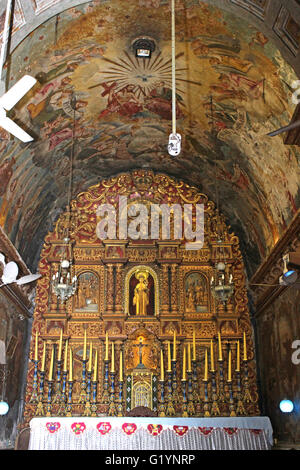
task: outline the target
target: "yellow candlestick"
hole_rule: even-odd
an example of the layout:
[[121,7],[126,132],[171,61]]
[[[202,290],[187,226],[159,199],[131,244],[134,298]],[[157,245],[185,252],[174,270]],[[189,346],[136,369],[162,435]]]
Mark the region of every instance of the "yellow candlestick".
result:
[[232,381],[231,370],[231,350],[229,350],[228,359],[228,382],[231,382]]
[[122,382],[123,380],[123,354],[121,349],[120,354],[120,364],[119,377],[119,381]]
[[73,363],[72,354],[72,350],[73,349],[69,348],[70,353],[69,354],[69,380],[70,382],[73,381]]
[[97,380],[97,368],[98,356],[98,352],[96,349],[95,357],[94,368],[94,372],[93,381],[96,382]]
[[237,341],[237,364],[236,371],[239,372],[240,372],[240,343],[241,342]]
[[170,341],[168,341],[168,368],[167,372],[171,372],[171,356]]
[[164,381],[164,368],[163,355],[163,351],[161,348],[161,381]]
[[214,354],[213,341],[211,340],[210,348],[211,362],[211,371],[213,372],[215,371],[214,364]]
[[86,356],[87,342],[86,344],[87,338],[87,333],[85,328],[84,336],[84,340],[83,355],[83,359],[85,362],[86,358]]
[[184,345],[183,354],[183,371],[182,380],[185,381],[186,379],[186,349]]
[[108,332],[106,332],[106,344],[105,349],[106,347],[105,352],[105,360],[108,360],[108,350],[109,346],[108,341]]
[[208,357],[207,348],[205,351],[205,361],[204,376],[204,381],[207,381],[208,379]]
[[247,361],[247,351],[246,338],[246,334],[244,330],[243,339],[244,343],[243,358],[244,361]]
[[66,340],[65,348],[64,353],[64,364],[63,371],[66,372],[67,370],[67,365],[68,349],[68,340]]
[[219,355],[218,360],[220,360],[221,362],[222,358],[222,349],[221,336],[219,332],[218,334],[218,339]]
[[189,342],[188,345],[188,372],[191,372],[192,368],[191,370],[191,346]]
[[196,349],[195,334],[195,328],[193,331],[193,361],[197,360],[196,359]]
[[112,347],[111,356],[112,354],[111,361],[111,372],[115,372],[114,357],[114,344],[112,341]]
[[88,368],[88,372],[91,372],[92,368],[92,342],[90,342],[90,348],[89,357]]
[[58,357],[58,361],[61,361],[62,345],[62,330],[61,328],[60,337],[59,344]]
[[173,344],[173,359],[175,362],[176,358],[176,331],[174,331]]
[[41,367],[41,371],[44,372],[45,370],[45,366],[46,350],[46,343],[44,340],[43,349],[42,362]]
[[38,333],[36,330],[35,341],[35,352],[34,359],[37,363],[38,359]]
[[53,344],[52,348],[50,364],[48,380],[51,381],[52,381],[53,377],[53,373],[54,359],[54,346]]

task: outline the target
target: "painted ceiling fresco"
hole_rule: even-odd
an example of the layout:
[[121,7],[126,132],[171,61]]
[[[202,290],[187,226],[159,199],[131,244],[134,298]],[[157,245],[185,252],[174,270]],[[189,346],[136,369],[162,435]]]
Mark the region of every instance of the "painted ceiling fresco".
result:
[[[176,1],[177,130],[182,134],[182,153],[174,160],[167,153],[168,136],[171,131],[171,70],[170,15],[169,2],[157,0],[133,0],[129,2],[112,1],[92,2],[70,9],[47,21],[22,42],[14,52],[7,70],[10,85],[26,72],[38,78],[39,83],[14,110],[12,116],[36,138],[32,144],[22,144],[0,129],[0,223],[28,265],[34,269],[38,260],[37,246],[41,245],[43,238],[66,205],[72,147],[73,111],[70,103],[74,93],[77,100],[74,131],[73,196],[106,177],[135,168],[148,168],[174,176],[196,186],[219,204],[247,253],[246,265],[250,274],[268,253],[288,225],[299,207],[300,153],[297,148],[284,145],[282,136],[272,138],[265,136],[268,132],[289,122],[295,107],[291,101],[294,73],[268,38],[240,18],[199,1]],[[156,48],[150,60],[135,58],[131,48],[132,40],[142,35],[151,36],[156,42]]]

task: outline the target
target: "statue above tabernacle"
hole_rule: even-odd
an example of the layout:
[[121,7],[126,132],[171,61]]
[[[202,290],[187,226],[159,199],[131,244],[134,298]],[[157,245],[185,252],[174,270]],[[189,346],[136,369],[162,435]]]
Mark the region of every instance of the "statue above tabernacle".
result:
[[149,303],[149,299],[148,278],[149,273],[146,271],[138,271],[135,276],[138,281],[139,281],[134,290],[133,304],[136,308],[136,315],[147,315],[147,307]]

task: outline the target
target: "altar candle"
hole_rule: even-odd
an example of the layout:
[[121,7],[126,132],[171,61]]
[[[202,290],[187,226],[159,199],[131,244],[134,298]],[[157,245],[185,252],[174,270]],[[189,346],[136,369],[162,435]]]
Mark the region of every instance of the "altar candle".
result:
[[228,382],[231,382],[232,379],[231,374],[231,349],[229,349],[228,360]]
[[58,361],[61,361],[62,345],[62,330],[61,328],[60,335],[59,345],[58,356]]
[[171,356],[170,341],[168,341],[168,372],[172,371],[171,370]]
[[73,380],[73,363],[72,354],[72,350],[73,349],[69,348],[70,353],[69,356],[69,381],[72,382]]
[[164,368],[163,355],[163,351],[161,348],[161,381],[164,381]]
[[214,353],[213,342],[211,339],[210,348],[211,364],[211,371],[213,372],[215,371],[214,366]]
[[66,340],[64,355],[64,364],[63,371],[65,371],[66,373],[67,369],[67,364],[68,348],[68,340]]
[[241,342],[237,341],[237,362],[236,371],[239,372],[240,372],[240,343]]
[[123,380],[123,353],[121,349],[120,354],[120,362],[119,369],[120,367],[119,374],[119,381],[122,382]]
[[87,344],[86,343],[87,339],[86,335],[87,335],[86,329],[85,328],[84,336],[84,340],[83,355],[83,361],[87,360],[86,359],[86,348]]
[[184,345],[183,354],[183,365],[182,380],[186,381],[186,349]]
[[91,372],[92,368],[92,342],[90,342],[89,360],[88,365],[88,372]]
[[247,353],[246,338],[246,334],[244,330],[243,339],[244,345],[243,356],[243,360],[246,361],[247,361]]
[[50,364],[48,380],[51,381],[52,381],[53,377],[53,373],[54,359],[54,346],[53,344],[52,348]]
[[188,345],[188,372],[191,372],[192,368],[191,370],[191,346],[189,342]]
[[112,342],[111,361],[111,372],[115,372],[114,361],[114,343]]
[[37,363],[38,359],[38,333],[36,330],[35,341],[35,352],[34,359]]
[[98,358],[98,352],[96,349],[95,356],[94,368],[94,372],[93,381],[96,382],[97,380],[97,370],[98,364],[97,366]]
[[174,331],[173,342],[173,359],[175,362],[176,358],[176,331]]
[[45,370],[45,366],[46,350],[46,343],[44,340],[43,349],[42,361],[41,368],[41,372],[44,372]]
[[196,349],[195,334],[195,329],[193,329],[193,361],[197,360],[196,359]]
[[106,332],[106,343],[105,356],[105,360],[108,360],[108,346],[109,348],[108,339],[108,332]]
[[205,351],[205,361],[204,376],[204,381],[207,381],[208,379],[208,357],[207,348]]
[[218,360],[222,361],[222,349],[221,336],[219,331],[218,334],[218,342],[219,352],[219,356]]

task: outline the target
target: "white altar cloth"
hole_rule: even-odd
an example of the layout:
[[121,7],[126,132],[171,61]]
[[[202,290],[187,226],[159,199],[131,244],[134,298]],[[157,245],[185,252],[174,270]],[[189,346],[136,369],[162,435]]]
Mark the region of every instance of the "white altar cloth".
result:
[[192,418],[179,418],[109,417],[44,417],[40,418],[33,418],[30,423],[31,430],[30,435],[29,450],[268,450],[272,445],[272,426],[268,417],[240,417]]

